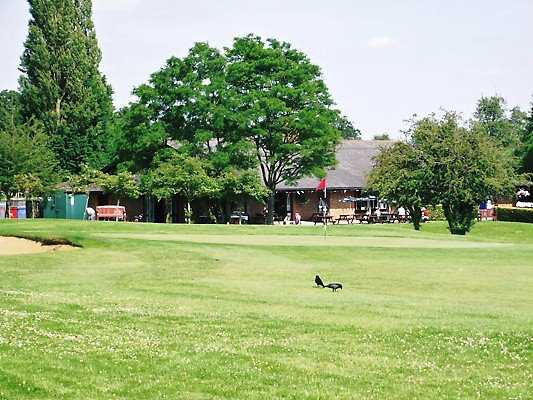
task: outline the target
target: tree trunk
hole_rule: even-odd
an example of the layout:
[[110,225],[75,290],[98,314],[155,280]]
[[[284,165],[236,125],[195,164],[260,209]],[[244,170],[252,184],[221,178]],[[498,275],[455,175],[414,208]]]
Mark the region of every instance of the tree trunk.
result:
[[190,200],[188,199],[186,199],[186,216],[185,214],[186,222],[187,224],[191,224],[191,209]]
[[408,207],[409,212],[411,217],[411,221],[413,225],[415,230],[418,231],[420,230],[420,224],[422,216],[422,213],[420,207],[416,206],[414,207]]
[[172,200],[167,198],[166,200],[165,198],[165,215],[166,213],[165,222],[168,224],[172,223]]
[[266,223],[269,225],[273,225],[274,219],[275,198],[275,189],[271,189],[271,191],[268,198],[267,209],[267,219]]
[[443,208],[445,216],[448,222],[450,233],[454,235],[465,235],[471,228],[474,225],[477,214],[477,205],[463,204],[454,204],[449,203],[443,204]]
[[[117,207],[120,206],[120,201],[118,197],[117,200]],[[118,217],[116,217],[116,222],[118,222]]]
[[230,222],[231,214],[231,202],[229,199],[225,199],[224,202],[224,221],[225,223]]
[[59,123],[61,116],[61,103],[62,99],[61,98],[57,98],[59,99],[56,99],[55,111],[57,115],[57,120]]
[[9,214],[9,210],[10,196],[8,195],[6,195],[6,206],[4,216],[7,219],[9,219],[10,215]]

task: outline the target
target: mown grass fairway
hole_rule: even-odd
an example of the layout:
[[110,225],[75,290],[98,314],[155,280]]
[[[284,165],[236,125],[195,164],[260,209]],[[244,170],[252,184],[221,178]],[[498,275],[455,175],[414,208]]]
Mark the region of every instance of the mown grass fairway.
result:
[[[0,399],[279,399],[533,399],[533,225],[505,223],[479,223],[468,237],[450,237],[442,223],[424,224],[422,232],[414,232],[410,226],[343,226],[330,228],[328,239],[323,239],[321,227],[278,227],[189,226],[59,221],[1,221],[0,235],[69,239],[84,249],[33,255],[0,257]],[[345,289],[336,293],[312,287],[317,272],[326,281],[342,281]]]

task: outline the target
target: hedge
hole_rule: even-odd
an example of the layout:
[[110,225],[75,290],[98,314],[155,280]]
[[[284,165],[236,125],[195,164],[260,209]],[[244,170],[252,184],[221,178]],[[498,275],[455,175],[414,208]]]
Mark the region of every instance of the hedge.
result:
[[497,207],[496,210],[497,216],[497,220],[502,221],[514,222],[518,222],[533,223],[533,209],[529,208],[511,208]]

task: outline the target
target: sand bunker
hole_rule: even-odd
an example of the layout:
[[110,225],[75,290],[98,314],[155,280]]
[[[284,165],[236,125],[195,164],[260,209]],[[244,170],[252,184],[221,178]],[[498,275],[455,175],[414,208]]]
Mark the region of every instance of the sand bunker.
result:
[[26,239],[11,237],[0,237],[0,256],[9,255],[34,254],[54,251],[75,249],[75,247],[63,244],[43,245],[42,243]]

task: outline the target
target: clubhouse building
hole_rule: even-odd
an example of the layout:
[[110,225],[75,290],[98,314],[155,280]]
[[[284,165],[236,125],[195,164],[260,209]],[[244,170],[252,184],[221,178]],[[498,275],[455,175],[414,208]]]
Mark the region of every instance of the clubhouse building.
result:
[[[370,207],[374,209],[381,206],[377,198],[372,196],[366,197],[364,191],[368,174],[372,168],[372,160],[382,147],[389,145],[388,141],[342,140],[336,151],[337,165],[327,171],[326,180],[327,184],[326,195],[317,189],[320,179],[312,177],[304,177],[292,185],[284,183],[278,185],[275,198],[275,221],[294,221],[297,214],[303,221],[313,221],[314,217],[323,211],[323,206],[327,206],[327,213],[333,220],[342,215],[352,215],[357,211],[362,211]],[[85,215],[85,208],[89,206],[95,209],[99,206],[117,204],[119,199],[94,185],[87,189],[87,193],[74,193],[69,183],[58,185],[57,191],[43,200],[44,218],[66,218],[83,219]],[[166,222],[180,223],[185,221],[183,201],[179,196],[159,200],[149,196],[142,196],[138,199],[120,198],[120,205],[126,207],[128,221],[137,220],[137,216],[141,216],[138,220],[161,223]],[[265,222],[265,205],[249,198],[232,201],[228,206],[233,215],[244,216],[247,223],[261,224]],[[209,216],[209,201],[199,200],[191,203],[196,215],[196,222],[203,223],[214,222]],[[175,143],[170,143],[170,147],[176,147]]]
[[320,179],[311,177],[304,178],[291,185],[284,183],[278,186],[276,193],[276,215],[278,219],[287,216],[290,220],[294,220],[295,214],[299,214],[303,220],[312,220],[314,214],[321,212],[321,206],[325,203],[329,214],[334,218],[347,214],[353,214],[355,210],[363,210],[368,207],[376,208],[380,206],[378,198],[367,198],[363,201],[346,201],[350,198],[354,199],[363,198],[368,174],[372,168],[372,161],[383,146],[389,145],[391,141],[343,140],[336,151],[337,166],[328,170],[326,177],[327,186],[325,198],[323,191],[316,191]]

